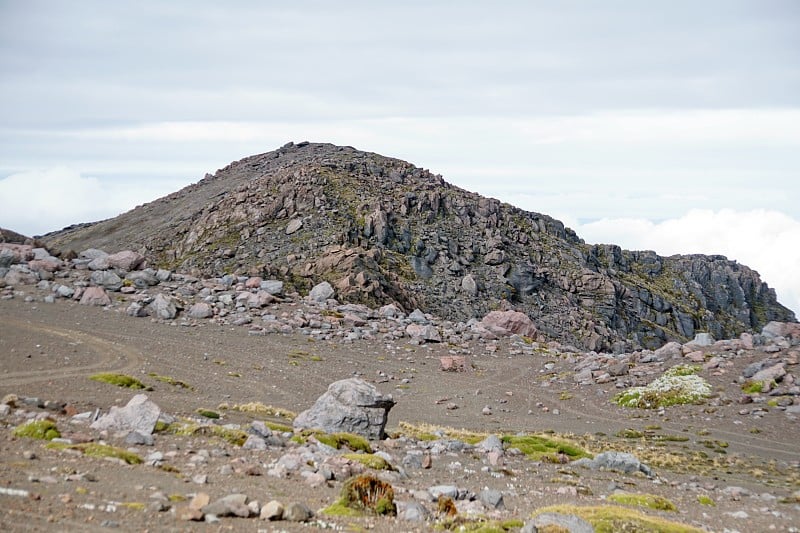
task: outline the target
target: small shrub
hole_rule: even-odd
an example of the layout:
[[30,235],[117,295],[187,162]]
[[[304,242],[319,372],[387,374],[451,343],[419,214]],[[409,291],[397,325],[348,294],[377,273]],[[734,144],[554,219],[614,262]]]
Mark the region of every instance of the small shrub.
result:
[[752,394],[761,393],[763,389],[763,384],[759,381],[751,381],[747,380],[741,387],[743,392],[747,394]]
[[324,514],[344,516],[354,516],[365,512],[381,515],[396,515],[396,508],[394,501],[394,491],[391,485],[371,475],[366,474],[350,479],[344,484],[338,501],[322,511]]
[[14,436],[46,440],[52,440],[61,436],[61,435],[55,423],[50,420],[44,419],[29,422],[15,428],[13,432]]
[[442,495],[440,495],[437,502],[437,511],[440,515],[449,517],[453,517],[458,514],[456,506],[453,500],[449,497]]
[[690,404],[700,404],[707,398],[711,396],[711,386],[706,380],[695,374],[694,368],[686,365],[679,365],[669,370],[645,387],[632,387],[614,396],[612,401],[620,406],[627,407],[650,409],[675,405]]

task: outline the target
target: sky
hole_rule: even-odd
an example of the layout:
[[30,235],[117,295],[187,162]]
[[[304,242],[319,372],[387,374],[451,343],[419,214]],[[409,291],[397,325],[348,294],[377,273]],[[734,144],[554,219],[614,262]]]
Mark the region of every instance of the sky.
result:
[[800,2],[792,0],[619,1],[352,1],[152,2],[0,0],[0,226],[34,236],[74,223],[107,218],[178,189],[242,157],[275,149],[289,141],[332,142],[403,159],[442,175],[455,185],[560,219],[591,243],[614,243],[630,249],[652,249],[662,254],[693,253],[722,254],[756,269],[778,293],[779,300],[800,315],[800,31]]

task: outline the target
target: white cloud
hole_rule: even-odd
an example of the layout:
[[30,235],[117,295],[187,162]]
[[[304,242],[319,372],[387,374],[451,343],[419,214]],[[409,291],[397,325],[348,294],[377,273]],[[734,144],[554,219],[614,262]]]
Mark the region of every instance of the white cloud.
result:
[[778,211],[764,209],[745,211],[726,209],[716,211],[700,209],[694,209],[679,217],[658,222],[637,218],[606,218],[593,222],[572,226],[587,243],[615,243],[627,249],[653,250],[662,255],[701,253],[724,255],[758,271],[762,279],[777,291],[779,301],[800,315],[800,221]]
[[176,184],[170,181],[153,182],[143,181],[133,184],[113,180],[82,176],[79,172],[65,167],[54,167],[48,169],[16,173],[0,180],[0,226],[29,236],[42,234],[59,229],[74,223],[95,221],[115,216],[145,202],[150,201],[171,192]]

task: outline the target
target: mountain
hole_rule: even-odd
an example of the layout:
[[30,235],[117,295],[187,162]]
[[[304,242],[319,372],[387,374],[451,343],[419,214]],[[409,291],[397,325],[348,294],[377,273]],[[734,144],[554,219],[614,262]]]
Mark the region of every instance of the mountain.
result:
[[338,300],[378,305],[394,301],[407,310],[418,308],[451,320],[465,320],[507,305],[527,313],[545,335],[591,350],[618,351],[638,346],[653,348],[672,340],[686,341],[699,332],[709,332],[717,338],[732,338],[747,330],[758,330],[770,320],[795,321],[794,313],[777,302],[775,293],[752,269],[720,256],[697,255],[662,257],[651,251],[626,251],[615,245],[588,245],[558,220],[460,189],[430,172],[403,161],[347,147],[303,142],[239,160],[179,191],[106,221],[73,226],[42,237],[51,249],[65,253],[92,247],[110,250],[133,249],[145,255],[151,265],[204,275],[238,273],[278,278],[302,292],[324,279],[335,285]]

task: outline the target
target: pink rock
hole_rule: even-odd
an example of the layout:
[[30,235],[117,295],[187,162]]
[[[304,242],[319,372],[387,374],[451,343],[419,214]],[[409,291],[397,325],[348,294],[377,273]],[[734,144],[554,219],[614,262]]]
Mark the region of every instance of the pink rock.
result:
[[261,277],[256,276],[254,277],[249,277],[245,283],[245,287],[249,289],[256,289],[260,288],[260,286],[263,280]]
[[32,260],[28,262],[28,268],[33,271],[39,271],[54,272],[60,269],[62,265],[60,261],[56,261],[44,259],[42,260]]
[[126,271],[131,271],[137,269],[144,261],[144,256],[131,250],[124,250],[110,255],[105,258],[110,268],[117,268]]
[[745,332],[740,335],[740,340],[742,348],[746,350],[754,350],[753,336],[749,333]]
[[768,337],[773,337],[800,338],[800,323],[792,323],[771,321],[762,330],[762,334]]
[[444,371],[453,372],[463,372],[467,370],[466,359],[464,356],[440,356],[440,370]]
[[508,310],[510,311],[493,311],[489,313],[482,319],[481,324],[491,331],[502,336],[504,330],[508,334],[516,334],[528,337],[535,338],[538,332],[534,324],[526,314],[516,311]]
[[103,306],[111,304],[111,299],[103,288],[98,286],[92,286],[85,289],[80,300],[80,304],[85,305],[92,305]]

